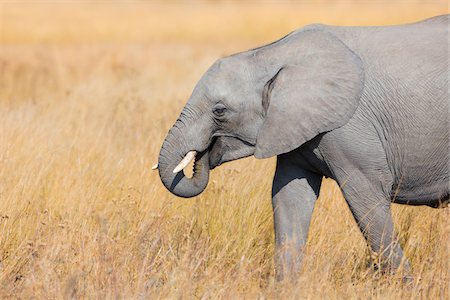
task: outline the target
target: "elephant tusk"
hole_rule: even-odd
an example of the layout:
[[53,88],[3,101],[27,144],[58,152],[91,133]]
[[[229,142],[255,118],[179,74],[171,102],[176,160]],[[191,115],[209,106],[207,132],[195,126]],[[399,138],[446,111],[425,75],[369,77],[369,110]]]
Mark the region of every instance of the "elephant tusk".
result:
[[177,173],[184,169],[195,157],[197,152],[195,151],[189,151],[186,155],[181,161],[175,168],[173,171],[173,173]]
[[157,163],[153,165],[151,169],[154,170],[158,169],[158,163]]

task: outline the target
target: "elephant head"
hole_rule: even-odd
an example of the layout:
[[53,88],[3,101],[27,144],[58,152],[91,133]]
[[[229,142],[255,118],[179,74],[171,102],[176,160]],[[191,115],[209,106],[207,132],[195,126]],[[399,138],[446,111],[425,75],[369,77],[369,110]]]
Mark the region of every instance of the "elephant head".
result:
[[[222,163],[253,155],[258,158],[265,158],[291,151],[321,133],[342,126],[350,119],[357,107],[363,86],[363,73],[360,59],[335,36],[320,30],[306,30],[293,33],[272,44],[220,59],[212,65],[199,81],[182,112],[165,139],[160,152],[158,163],[159,175],[166,188],[175,195],[183,197],[194,197],[206,188],[209,177],[209,171]],[[183,169],[191,159],[195,159],[193,176],[189,178],[184,175]]]

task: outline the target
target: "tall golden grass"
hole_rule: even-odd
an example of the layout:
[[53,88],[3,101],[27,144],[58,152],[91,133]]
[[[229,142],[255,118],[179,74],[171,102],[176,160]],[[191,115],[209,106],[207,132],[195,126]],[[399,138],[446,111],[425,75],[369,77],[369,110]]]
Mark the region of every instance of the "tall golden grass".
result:
[[409,287],[396,278],[372,271],[367,247],[336,185],[330,180],[325,181],[314,213],[303,271],[296,285],[274,281],[273,237],[270,190],[274,159],[258,161],[252,158],[228,164],[213,171],[208,189],[196,199],[185,200],[174,197],[163,188],[156,172],[151,172],[150,167],[156,160],[163,139],[202,73],[219,57],[268,42],[308,23],[351,25],[395,24],[418,20],[447,12],[446,1],[428,1],[326,2],[301,4],[293,2],[234,3],[192,2],[76,2],[0,2],[0,297],[23,298],[181,298],[404,298],[449,299],[450,266],[449,259],[449,210],[394,205],[394,215],[401,242],[413,266],[414,282]]

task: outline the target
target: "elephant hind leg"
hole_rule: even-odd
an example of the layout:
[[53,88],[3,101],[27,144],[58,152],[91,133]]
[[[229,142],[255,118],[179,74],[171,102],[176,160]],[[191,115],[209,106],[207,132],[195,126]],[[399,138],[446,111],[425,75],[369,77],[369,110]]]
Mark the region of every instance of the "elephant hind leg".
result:
[[[368,178],[368,176],[356,170],[351,176],[347,176],[346,180],[342,181],[341,189],[353,215],[362,233],[376,257],[379,265],[385,270],[392,272],[396,271],[401,265],[403,258],[403,252],[397,240],[394,229],[391,213],[391,204],[390,199],[376,183],[380,181],[375,178]],[[404,269],[408,274],[409,270],[409,263],[405,259],[404,265]]]

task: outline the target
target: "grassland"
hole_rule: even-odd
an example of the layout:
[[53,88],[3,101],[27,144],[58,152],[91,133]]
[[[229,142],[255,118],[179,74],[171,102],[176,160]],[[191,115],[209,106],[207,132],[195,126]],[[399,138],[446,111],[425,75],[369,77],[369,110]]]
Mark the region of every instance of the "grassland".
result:
[[305,24],[318,22],[343,25],[393,24],[412,21],[448,12],[446,1],[392,1],[360,2],[356,1],[297,4],[290,2],[201,3],[63,2],[0,2],[0,298],[239,298],[313,298],[376,299],[397,298],[450,299],[449,209],[414,208],[394,205],[395,223],[407,256],[412,263],[415,282],[407,287],[398,278],[372,272],[367,247],[352,218],[338,187],[330,180],[325,181],[314,213],[304,268],[297,285],[277,284],[274,279],[273,236],[270,196],[271,175],[274,168],[274,159],[260,161],[250,158],[228,164],[212,172],[209,186],[201,196],[191,200],[183,200],[170,195],[150,168],[157,158],[161,142],[202,73],[219,57],[271,41]]

